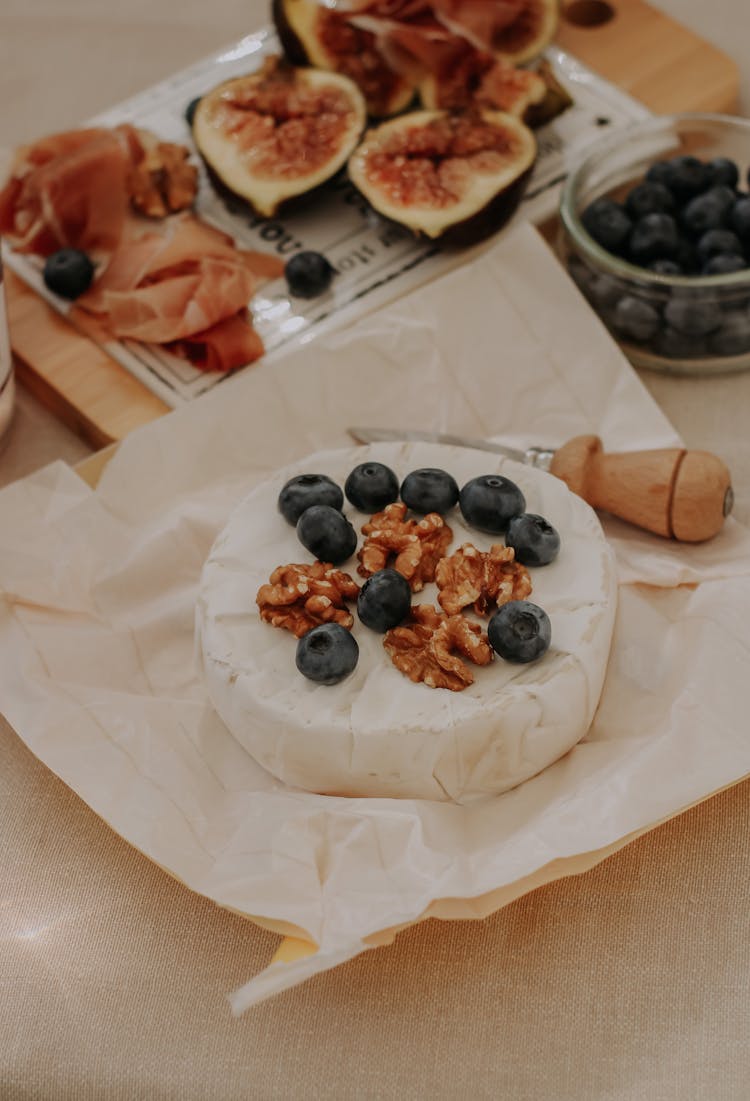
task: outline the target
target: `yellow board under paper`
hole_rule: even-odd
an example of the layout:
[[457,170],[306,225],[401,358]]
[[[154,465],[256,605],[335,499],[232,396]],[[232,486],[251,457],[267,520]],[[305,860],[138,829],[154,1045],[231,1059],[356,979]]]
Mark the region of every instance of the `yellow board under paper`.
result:
[[297,938],[285,937],[274,954],[271,961],[272,964],[277,962],[290,963],[306,958],[314,954],[317,950],[317,946],[311,942]]

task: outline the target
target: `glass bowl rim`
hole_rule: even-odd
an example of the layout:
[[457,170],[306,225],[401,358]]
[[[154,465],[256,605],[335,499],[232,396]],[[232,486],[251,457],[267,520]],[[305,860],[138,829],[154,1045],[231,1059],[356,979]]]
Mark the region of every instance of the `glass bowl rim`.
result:
[[583,160],[568,176],[564,183],[559,202],[559,216],[562,224],[577,248],[600,268],[606,269],[608,273],[630,281],[636,281],[644,287],[663,290],[671,287],[696,291],[703,289],[739,289],[750,285],[750,267],[736,272],[711,275],[664,275],[633,264],[607,251],[588,234],[576,210],[575,202],[580,180],[593,164],[601,162],[613,148],[619,148],[627,138],[674,125],[698,123],[734,128],[746,132],[750,144],[750,118],[711,112],[685,112],[666,115],[657,115],[627,123],[614,129],[607,135],[595,140],[585,152]]

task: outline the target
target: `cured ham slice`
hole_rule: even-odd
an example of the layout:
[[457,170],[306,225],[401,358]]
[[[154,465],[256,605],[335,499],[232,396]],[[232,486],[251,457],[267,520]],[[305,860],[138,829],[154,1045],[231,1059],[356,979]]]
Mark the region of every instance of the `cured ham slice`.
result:
[[130,136],[126,130],[87,129],[54,135],[19,150],[12,165],[10,178],[0,193],[0,231],[17,251],[45,256],[63,247],[73,247],[86,251],[94,262],[106,258],[119,243],[128,207],[127,179],[131,164]]
[[371,19],[370,28],[387,26],[392,31],[399,25],[418,27],[440,26],[447,35],[464,38],[479,50],[491,50],[498,35],[524,16],[528,8],[529,0],[343,0],[335,5],[338,12],[350,14],[350,21],[356,23],[357,16],[366,15]]
[[225,372],[237,367],[254,362],[263,355],[264,349],[261,338],[244,316],[237,315],[220,322],[208,329],[194,334],[167,346],[169,350],[192,362],[196,366],[204,370]]
[[525,61],[539,53],[553,35],[557,18],[556,0],[340,0],[335,7],[352,25],[375,36],[379,51],[393,69],[416,84],[427,76],[444,70],[457,43],[467,45],[478,52],[505,55],[517,62]]
[[455,35],[463,37],[479,50],[491,50],[499,35],[524,16],[527,6],[526,0],[463,0],[431,0],[436,19]]
[[91,288],[77,299],[74,310],[88,331],[93,327],[116,338],[163,344],[208,370],[227,370],[253,361],[263,354],[263,345],[246,310],[260,283],[283,274],[283,262],[274,256],[237,249],[231,238],[186,212],[156,219],[137,217],[132,207],[152,213],[153,203],[177,202],[172,192],[180,192],[179,203],[192,201],[191,172],[185,165],[187,151],[127,124],[111,129],[93,127],[52,135],[17,150],[8,180],[0,192],[0,231],[18,252],[47,256],[64,247],[85,251],[98,269]]
[[162,215],[191,206],[195,194],[197,171],[187,160],[188,152],[183,146],[159,142],[154,135],[125,123],[112,129],[88,128],[52,135],[18,150],[12,164],[10,177],[0,194],[0,229],[17,251],[45,256],[61,248],[70,247],[86,252],[94,262],[104,263],[117,246],[131,205],[148,214]]
[[251,277],[241,266],[207,258],[200,262],[193,274],[166,273],[159,280],[134,289],[104,292],[104,305],[109,328],[116,337],[155,343],[165,343],[205,330],[246,305],[255,288]]
[[134,219],[105,271],[90,289],[77,300],[77,307],[100,316],[114,337],[169,345],[195,363],[213,370],[226,370],[251,362],[263,353],[262,342],[253,329],[246,312],[249,301],[262,281],[283,274],[283,262],[274,257],[237,249],[229,236],[189,215],[178,215],[162,222],[159,232],[144,230]]

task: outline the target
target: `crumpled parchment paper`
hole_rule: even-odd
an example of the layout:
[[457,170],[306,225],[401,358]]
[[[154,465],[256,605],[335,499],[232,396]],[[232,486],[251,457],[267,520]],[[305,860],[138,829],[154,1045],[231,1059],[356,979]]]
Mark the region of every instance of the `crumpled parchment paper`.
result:
[[570,873],[572,860],[616,844],[749,774],[750,535],[731,519],[716,539],[696,547],[672,544],[606,517],[604,526],[619,561],[619,604],[613,646],[600,707],[587,737],[559,762],[511,792],[468,806],[401,800],[332,798],[289,789],[264,772],[231,737],[208,703],[194,654],[194,601],[204,558],[232,509],[256,482],[281,465],[324,446],[349,444],[346,427],[358,423],[496,436],[510,443],[555,445],[581,432],[597,431],[610,451],[673,445],[680,441],[535,231],[525,225],[503,236],[487,254],[353,327],[227,381],[205,398],[134,433],[123,443],[94,491],[64,464],[55,464],[0,491],[0,686],[3,712],[29,747],[123,837],[194,890],[268,925],[315,941],[317,952],[289,963],[276,962],[231,997],[235,1013],[393,936],[395,930],[425,917],[480,918],[542,879]]

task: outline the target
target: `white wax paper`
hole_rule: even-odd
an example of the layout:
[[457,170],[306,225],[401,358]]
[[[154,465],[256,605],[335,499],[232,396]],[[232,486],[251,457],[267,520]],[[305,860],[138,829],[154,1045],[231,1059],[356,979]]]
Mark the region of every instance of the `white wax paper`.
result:
[[235,504],[267,473],[320,447],[348,444],[347,425],[365,423],[494,436],[515,444],[558,444],[578,433],[597,431],[610,451],[672,445],[680,441],[535,231],[525,225],[506,235],[486,255],[351,328],[221,384],[207,397],[134,433],[123,443],[94,491],[64,464],[53,465],[0,492],[0,686],[3,712],[30,748],[122,836],[192,888],[219,903],[312,940],[319,950],[305,959],[274,964],[231,997],[235,1012],[390,938],[394,930],[425,917],[481,918],[534,882],[570,871],[569,859],[612,846],[750,773],[748,649],[750,645],[750,535],[731,520],[711,543],[695,547],[673,544],[605,518],[620,573],[619,605],[611,658],[600,707],[587,737],[559,762],[511,792],[469,806],[402,800],[333,798],[287,789],[253,762],[213,713],[197,671],[193,633],[195,597],[204,558]]

